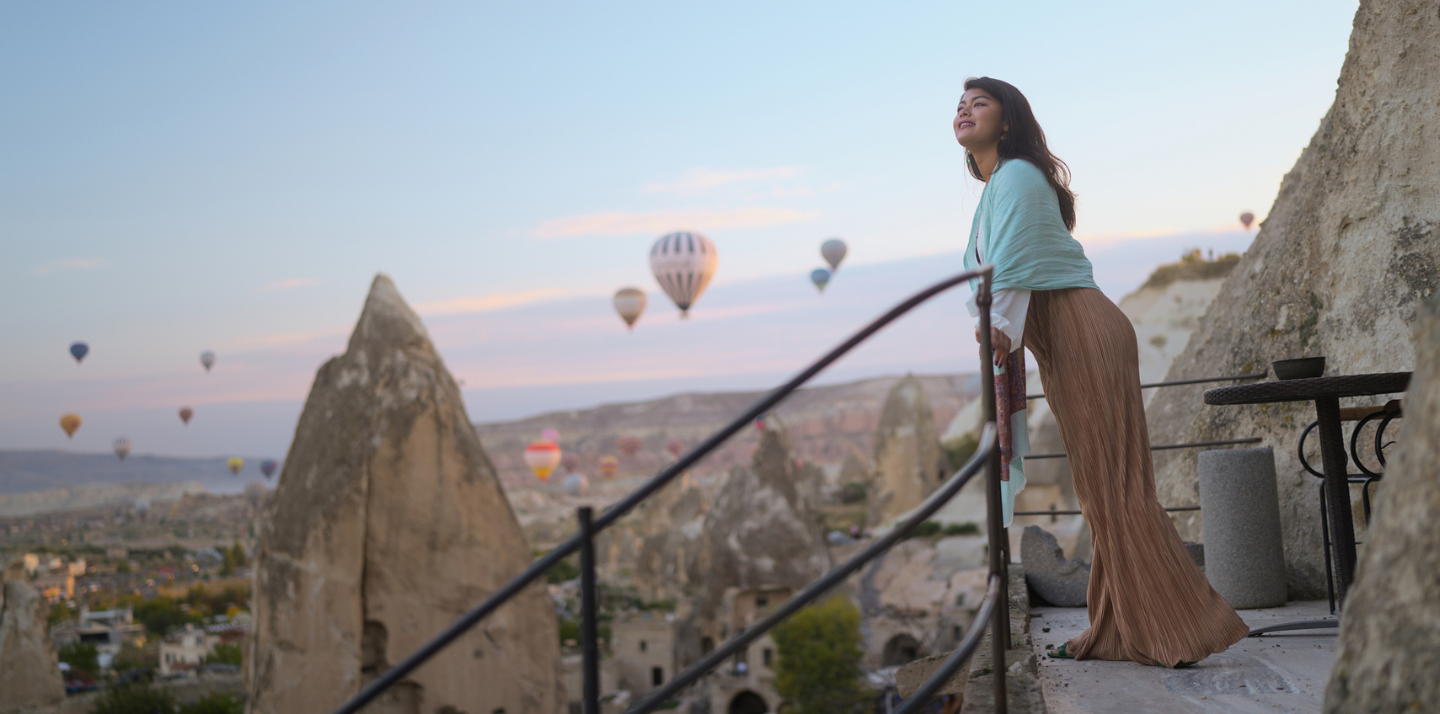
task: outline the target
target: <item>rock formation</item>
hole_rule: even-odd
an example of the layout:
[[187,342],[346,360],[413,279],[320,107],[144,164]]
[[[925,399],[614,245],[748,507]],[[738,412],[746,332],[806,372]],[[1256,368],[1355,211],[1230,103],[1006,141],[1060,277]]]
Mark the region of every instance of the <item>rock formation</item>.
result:
[[884,404],[875,440],[875,482],[871,494],[868,521],[871,525],[880,525],[916,507],[950,474],[947,460],[940,446],[931,405],[925,389],[914,376],[906,376],[892,388]]
[[1440,504],[1440,482],[1435,479],[1435,465],[1440,459],[1440,303],[1433,297],[1425,302],[1418,338],[1417,363],[1406,402],[1397,455],[1389,461],[1374,515],[1375,520],[1344,609],[1336,658],[1327,687],[1325,709],[1328,714],[1432,710],[1440,698],[1440,612]]
[[[1440,143],[1440,98],[1434,79],[1440,75],[1440,17],[1433,6],[1395,0],[1362,0],[1357,11],[1333,106],[1291,172],[1283,180],[1277,199],[1254,242],[1229,277],[1168,374],[1170,380],[1264,371],[1273,360],[1325,354],[1328,375],[1405,371],[1413,366],[1413,327],[1419,302],[1440,286]],[[1210,407],[1201,402],[1203,387],[1162,389],[1150,405],[1151,440],[1156,443],[1259,437],[1275,450],[1291,597],[1323,598],[1325,587],[1316,479],[1303,473],[1295,454],[1300,430],[1316,417],[1310,404]],[[1157,494],[1164,505],[1187,505],[1199,502],[1194,452],[1157,452]],[[1183,538],[1196,541],[1200,534],[1198,512],[1176,517]]]
[[1055,537],[1038,526],[1025,526],[1021,540],[1021,561],[1024,565],[1025,575],[1028,585],[1046,602],[1057,607],[1081,607],[1086,606],[1091,567],[1075,557],[1067,561]]
[[[380,274],[374,282],[345,354],[320,367],[298,424],[270,514],[260,534],[255,567],[255,624],[248,675],[251,711],[264,714],[328,711],[406,656],[529,564],[530,552],[464,408],[458,387],[444,366],[418,317],[409,309],[388,277]],[[387,712],[554,713],[564,706],[557,675],[559,655],[556,617],[542,583],[530,589],[461,637],[366,710]]]
[[65,686],[60,674],[56,650],[47,632],[49,607],[34,586],[25,580],[23,565],[17,558],[6,570],[0,596],[0,714],[25,714],[56,711],[65,699]]

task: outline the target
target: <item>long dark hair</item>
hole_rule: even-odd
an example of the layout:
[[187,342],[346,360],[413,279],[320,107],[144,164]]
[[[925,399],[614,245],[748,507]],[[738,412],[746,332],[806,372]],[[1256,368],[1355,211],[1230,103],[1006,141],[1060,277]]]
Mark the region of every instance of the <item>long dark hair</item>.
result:
[[[1066,228],[1073,231],[1076,222],[1075,207],[1075,194],[1069,189],[1070,173],[1067,165],[1048,149],[1044,133],[1033,113],[1027,99],[1016,87],[1004,81],[987,77],[971,77],[964,82],[964,90],[979,89],[988,93],[1001,105],[1003,122],[1008,126],[1008,131],[1002,136],[998,148],[999,157],[1002,161],[1017,158],[1028,160],[1044,174],[1057,196],[1061,215]],[[966,164],[972,176],[984,180],[971,154],[966,151]]]

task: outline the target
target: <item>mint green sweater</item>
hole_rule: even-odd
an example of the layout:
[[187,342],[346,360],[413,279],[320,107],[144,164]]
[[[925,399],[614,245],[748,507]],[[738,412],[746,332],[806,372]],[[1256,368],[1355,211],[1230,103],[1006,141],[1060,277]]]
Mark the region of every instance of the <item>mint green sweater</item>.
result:
[[[1085,256],[1083,249],[1066,228],[1060,214],[1057,196],[1042,172],[1028,161],[1021,159],[1004,160],[993,173],[983,192],[973,220],[964,260],[965,270],[978,268],[976,240],[983,220],[985,245],[979,247],[987,263],[995,266],[992,289],[1051,290],[1082,287],[1095,288],[1091,264]],[[971,280],[971,288],[978,288],[979,280]]]

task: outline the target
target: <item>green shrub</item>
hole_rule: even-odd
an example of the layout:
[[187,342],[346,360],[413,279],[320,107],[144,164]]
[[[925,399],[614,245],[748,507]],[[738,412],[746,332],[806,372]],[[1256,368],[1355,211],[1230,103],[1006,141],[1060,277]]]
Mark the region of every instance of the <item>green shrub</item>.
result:
[[245,709],[243,699],[236,695],[228,693],[211,693],[194,702],[180,706],[177,714],[244,714]]
[[218,644],[212,653],[206,656],[204,662],[206,664],[226,664],[238,666],[242,665],[242,650],[240,645],[236,644]]
[[976,523],[970,522],[963,523],[951,523],[945,525],[942,534],[948,536],[978,535],[981,532],[979,527]]
[[843,485],[840,492],[840,502],[848,505],[862,502],[866,500],[868,496],[869,485],[863,482],[853,481]]
[[971,458],[978,447],[978,436],[972,433],[965,433],[942,442],[942,446],[952,471],[957,471]]
[[143,683],[137,683],[108,688],[104,690],[89,711],[89,714],[173,714],[175,710],[175,702],[171,692]]

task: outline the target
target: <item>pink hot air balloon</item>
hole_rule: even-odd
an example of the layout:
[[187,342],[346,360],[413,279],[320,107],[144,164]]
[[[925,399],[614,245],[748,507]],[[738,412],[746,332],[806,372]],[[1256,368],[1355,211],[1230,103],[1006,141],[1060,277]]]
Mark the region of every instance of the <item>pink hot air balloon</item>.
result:
[[182,407],[178,412],[183,424],[188,425],[194,414],[193,408],[188,407]]
[[1240,214],[1240,220],[1246,230],[1248,230],[1253,222],[1255,217],[1253,213],[1247,211]]
[[562,454],[559,446],[553,441],[541,439],[531,442],[525,450],[524,458],[527,465],[543,482],[561,462]]
[[673,438],[666,442],[666,451],[672,455],[672,457],[678,458],[684,450],[685,446],[681,440]]
[[607,455],[602,457],[599,461],[599,469],[603,477],[607,479],[612,478],[617,471],[620,463],[616,457]]
[[552,428],[548,428],[541,431],[540,439],[559,442],[559,434],[557,430]]

